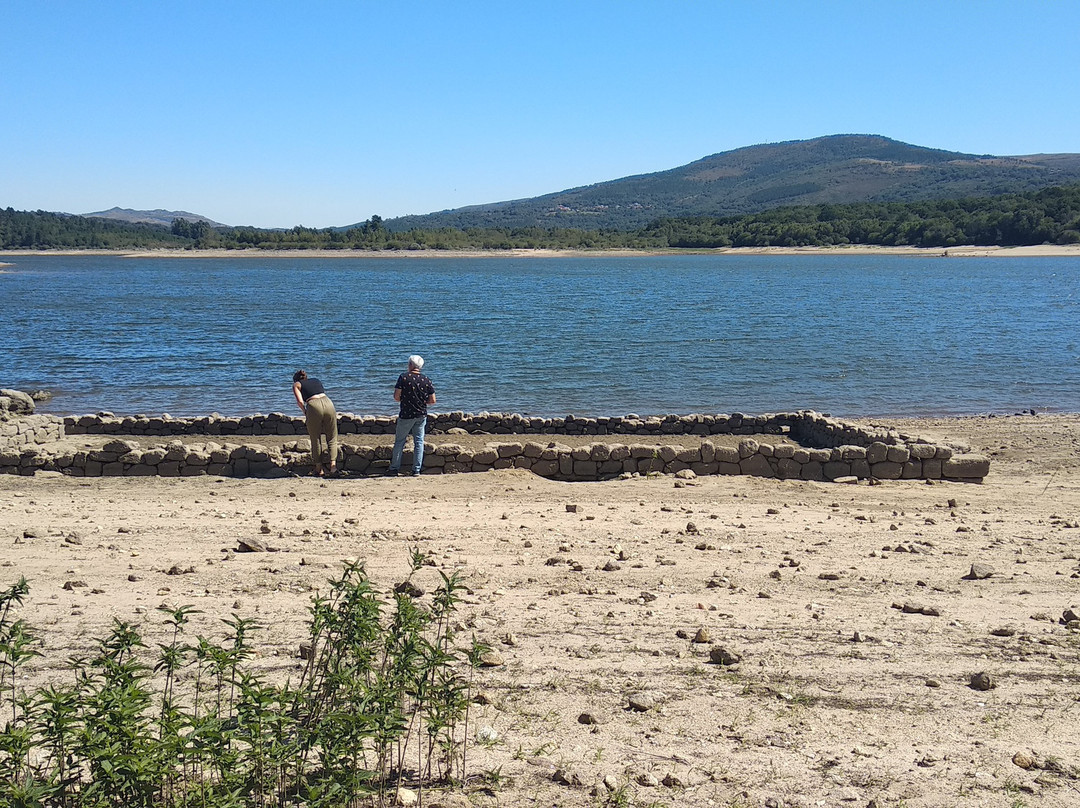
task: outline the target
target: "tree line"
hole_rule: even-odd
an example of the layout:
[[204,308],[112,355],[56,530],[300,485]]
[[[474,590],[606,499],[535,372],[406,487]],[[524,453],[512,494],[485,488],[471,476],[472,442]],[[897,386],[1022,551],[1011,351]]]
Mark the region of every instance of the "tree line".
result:
[[105,248],[270,249],[391,250],[636,249],[868,245],[946,248],[965,244],[1007,246],[1080,243],[1080,184],[1023,193],[925,202],[829,204],[780,208],[744,216],[662,218],[634,230],[602,229],[592,230],[552,227],[516,227],[412,229],[393,233],[378,215],[351,228],[312,228],[300,226],[276,231],[252,227],[213,227],[207,223],[176,219],[170,229],[43,212],[0,211],[0,249]]

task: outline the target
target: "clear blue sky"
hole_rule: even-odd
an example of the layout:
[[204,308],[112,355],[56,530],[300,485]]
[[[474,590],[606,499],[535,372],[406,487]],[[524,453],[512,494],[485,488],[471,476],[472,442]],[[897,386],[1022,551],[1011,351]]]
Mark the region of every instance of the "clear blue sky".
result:
[[743,146],[841,133],[874,133],[921,145],[974,153],[1080,152],[1080,3],[1069,0],[933,2],[761,2],[511,1],[260,2],[0,0],[0,206],[82,213],[113,207],[183,209],[229,224],[329,226],[524,197],[671,167]]

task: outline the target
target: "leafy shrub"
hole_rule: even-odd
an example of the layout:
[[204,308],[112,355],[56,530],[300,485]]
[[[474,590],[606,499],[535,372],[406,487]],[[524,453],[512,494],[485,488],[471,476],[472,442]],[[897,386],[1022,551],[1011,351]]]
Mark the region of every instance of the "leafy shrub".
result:
[[[397,587],[392,608],[380,600],[362,566],[353,563],[331,584],[328,594],[313,598],[305,665],[297,683],[273,684],[246,669],[255,622],[237,616],[223,621],[229,630],[220,643],[198,636],[190,643],[185,632],[193,607],[163,608],[171,636],[150,653],[135,625],[117,620],[89,658],[69,660],[73,683],[27,690],[21,681],[25,664],[36,654],[36,637],[16,612],[30,591],[25,578],[0,593],[0,805],[84,808],[125,808],[139,806],[199,806],[205,808],[302,805],[317,808],[386,801],[404,782],[416,787],[464,779],[471,672],[487,649],[475,640],[464,650],[456,644],[451,622],[462,587],[457,574],[444,575],[427,608],[407,585]],[[427,562],[425,554],[412,551],[412,574]]]

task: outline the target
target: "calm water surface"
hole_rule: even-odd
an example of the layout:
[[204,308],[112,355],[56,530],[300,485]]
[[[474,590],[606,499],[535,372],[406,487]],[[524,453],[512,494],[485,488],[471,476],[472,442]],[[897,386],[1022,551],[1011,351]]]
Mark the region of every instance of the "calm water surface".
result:
[[438,392],[438,410],[511,411],[540,415],[775,411],[810,408],[846,416],[1010,412],[1025,409],[1080,412],[1080,258],[951,259],[879,256],[675,256],[657,257],[409,259],[28,257],[0,257],[14,265],[1,269],[0,288],[4,325],[0,330],[0,387],[51,389],[56,397],[42,410],[60,413],[233,414],[294,410],[290,374],[300,366],[322,379],[340,411],[393,414],[392,387],[409,353],[422,353]]

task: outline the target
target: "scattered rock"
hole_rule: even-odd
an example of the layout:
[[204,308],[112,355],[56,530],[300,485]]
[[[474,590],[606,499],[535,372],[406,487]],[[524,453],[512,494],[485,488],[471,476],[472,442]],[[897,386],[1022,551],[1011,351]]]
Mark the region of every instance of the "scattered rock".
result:
[[412,582],[407,580],[395,585],[393,592],[396,594],[407,595],[408,597],[415,598],[422,597],[425,593],[423,589]]
[[566,768],[560,768],[555,770],[552,776],[553,781],[560,784],[572,787],[582,787],[584,784],[582,777],[574,770]]
[[566,504],[565,508],[566,512],[571,513],[577,513],[581,512],[581,506],[577,504]]
[[1031,752],[1020,750],[1015,753],[1012,758],[1013,764],[1025,770],[1029,770],[1037,767],[1037,763],[1035,757]]
[[483,725],[476,731],[476,741],[479,743],[493,743],[499,740],[499,734],[491,725]]
[[269,552],[270,548],[266,543],[258,539],[252,538],[238,540],[238,545],[235,552],[253,552],[257,553],[262,552]]
[[578,723],[585,725],[599,725],[608,723],[609,717],[603,713],[599,712],[588,711],[581,713],[578,717]]
[[411,790],[403,787],[399,787],[396,792],[395,797],[395,804],[403,806],[412,806],[417,804],[418,800],[417,792]]
[[666,698],[666,694],[661,693],[658,691],[640,691],[628,695],[628,705],[629,709],[639,712],[646,712],[653,709],[662,701]]
[[739,664],[743,660],[741,655],[723,646],[715,645],[710,650],[710,662],[723,666],[734,666]]
[[302,660],[310,660],[314,654],[314,646],[310,643],[301,643],[299,646],[299,658]]
[[990,632],[991,636],[1004,637],[1013,637],[1016,633],[1016,629],[1008,626],[993,628]]
[[692,640],[693,643],[703,644],[711,642],[709,631],[704,627],[700,627]]
[[492,650],[486,652],[480,656],[479,665],[483,668],[499,667],[505,665],[505,659],[499,652]]
[[970,677],[969,687],[975,690],[986,691],[996,688],[997,684],[989,673],[985,672],[979,672]]
[[69,580],[63,584],[63,589],[68,591],[72,591],[77,588],[85,588],[89,585],[85,582],[80,580]]
[[636,781],[639,785],[646,787],[655,787],[659,785],[659,780],[652,773],[646,772],[642,772],[637,776]]
[[967,580],[982,580],[990,577],[995,574],[995,569],[987,563],[976,562],[971,565],[969,572],[963,578]]

